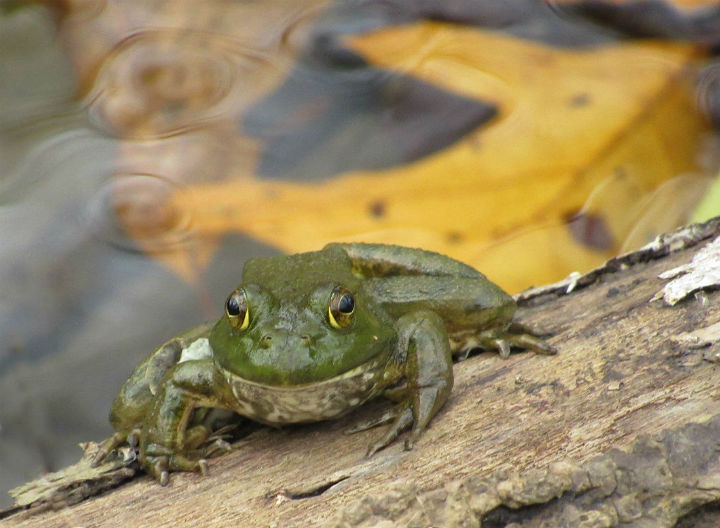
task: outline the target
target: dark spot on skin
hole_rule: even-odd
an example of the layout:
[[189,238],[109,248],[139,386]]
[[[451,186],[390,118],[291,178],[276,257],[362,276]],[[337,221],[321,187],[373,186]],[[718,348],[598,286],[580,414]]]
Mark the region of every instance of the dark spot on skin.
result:
[[590,104],[590,95],[583,93],[577,94],[572,97],[569,102],[571,106],[576,107],[584,107]]
[[462,233],[458,231],[451,231],[446,234],[446,238],[448,243],[455,244],[459,243],[463,241],[464,237]]
[[380,199],[369,204],[368,208],[370,215],[376,218],[382,218],[386,213],[386,206],[385,202],[381,201]]
[[565,217],[568,227],[573,238],[582,244],[592,249],[603,251],[611,250],[614,246],[614,239],[603,216],[595,213],[578,212],[567,214]]

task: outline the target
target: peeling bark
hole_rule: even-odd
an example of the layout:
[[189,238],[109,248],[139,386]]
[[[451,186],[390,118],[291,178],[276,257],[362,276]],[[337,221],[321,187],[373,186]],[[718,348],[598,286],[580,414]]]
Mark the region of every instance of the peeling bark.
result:
[[[720,291],[697,264],[718,268],[719,259],[711,242],[720,235],[720,218],[666,235],[641,250],[614,259],[590,273],[521,294],[520,322],[546,331],[560,354],[554,358],[515,353],[507,362],[491,354],[481,354],[456,365],[453,395],[412,452],[402,451],[402,441],[366,460],[364,450],[383,431],[373,430],[346,437],[341,431],[387,407],[378,401],[339,421],[276,430],[260,427],[233,444],[233,451],[211,461],[210,475],[174,474],[170,486],[163,488],[146,476],[133,478],[133,461],[116,461],[98,474],[86,474],[83,464],[26,486],[16,508],[3,513],[0,527],[189,526],[200,525],[369,527],[373,526],[516,527],[567,526],[598,527],[665,527],[716,526],[720,520],[720,457],[716,456],[720,427],[717,366],[720,347]],[[673,307],[661,300],[668,282],[658,276],[680,268],[685,272],[682,297],[673,289]]]

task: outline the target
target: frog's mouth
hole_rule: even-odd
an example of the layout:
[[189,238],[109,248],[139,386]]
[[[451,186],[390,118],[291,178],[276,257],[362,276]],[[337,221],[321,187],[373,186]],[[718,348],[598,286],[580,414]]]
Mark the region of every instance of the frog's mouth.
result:
[[275,425],[290,423],[310,422],[334,418],[341,416],[375,396],[385,387],[386,358],[376,357],[367,362],[329,379],[294,386],[274,386],[248,380],[226,370],[222,370],[232,392],[240,414],[260,422]]

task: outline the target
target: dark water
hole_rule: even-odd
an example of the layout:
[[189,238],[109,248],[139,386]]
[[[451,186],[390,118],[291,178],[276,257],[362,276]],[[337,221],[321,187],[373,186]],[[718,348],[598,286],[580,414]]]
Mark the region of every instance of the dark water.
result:
[[[482,29],[523,42],[564,50],[584,50],[659,36],[701,48],[699,66],[686,74],[695,87],[692,111],[701,114],[696,157],[672,175],[703,180],[718,168],[713,126],[720,126],[720,70],[711,57],[720,47],[720,8],[682,13],[657,2],[640,2],[641,7],[611,9],[601,2],[563,5],[562,13],[539,1],[497,2],[227,2],[214,11],[202,3],[126,2],[86,2],[84,12],[64,12],[39,6],[15,9],[0,15],[0,491],[73,462],[79,457],[78,441],[100,440],[111,432],[106,415],[116,391],[138,361],[161,342],[198,323],[216,318],[247,257],[322,245],[341,232],[412,245],[435,239],[433,234],[403,237],[433,211],[418,209],[402,230],[392,223],[392,198],[371,200],[362,217],[353,212],[354,203],[389,184],[384,180],[369,180],[361,191],[335,195],[318,186],[312,203],[293,204],[265,216],[263,210],[281,202],[288,184],[329,185],[350,173],[401,174],[449,151],[489,124],[516,118],[494,102],[469,95],[471,90],[449,90],[440,82],[374,64],[347,44],[346,36],[430,21],[461,29]],[[229,224],[210,228],[171,201],[179,190],[238,181],[236,201],[217,201],[217,217]],[[587,215],[564,229],[567,238],[606,251],[621,247],[601,219]],[[459,246],[471,235],[452,225],[444,226],[438,212],[440,239]],[[475,254],[485,247],[467,242],[459,256]],[[332,218],[323,216],[327,200],[335,200]],[[572,104],[578,108],[590,103],[581,93]],[[462,177],[474,178],[472,163]],[[343,231],[329,229],[340,224],[350,226]],[[465,217],[482,213],[468,208]],[[457,173],[438,175],[451,180]]]

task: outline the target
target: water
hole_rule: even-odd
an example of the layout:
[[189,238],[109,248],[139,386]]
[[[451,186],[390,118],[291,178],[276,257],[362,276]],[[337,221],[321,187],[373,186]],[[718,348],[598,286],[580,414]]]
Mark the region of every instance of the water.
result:
[[[137,362],[161,342],[194,325],[216,318],[247,257],[315,249],[332,240],[382,241],[432,248],[474,264],[511,291],[591,267],[623,248],[629,249],[686,219],[719,165],[714,128],[720,122],[718,67],[698,45],[712,44],[720,33],[703,23],[703,11],[690,15],[659,9],[656,27],[634,27],[627,17],[553,10],[542,2],[379,2],[281,1],[209,3],[93,0],[66,14],[40,7],[23,8],[0,16],[0,425],[0,490],[74,462],[81,453],[75,444],[108,436],[107,411],[117,390]],[[674,40],[661,43],[625,37],[658,33]]]

